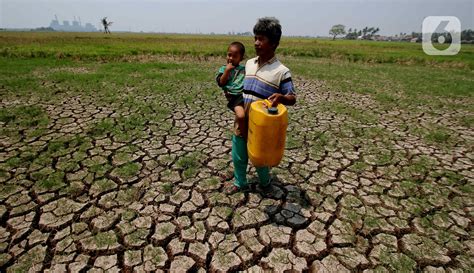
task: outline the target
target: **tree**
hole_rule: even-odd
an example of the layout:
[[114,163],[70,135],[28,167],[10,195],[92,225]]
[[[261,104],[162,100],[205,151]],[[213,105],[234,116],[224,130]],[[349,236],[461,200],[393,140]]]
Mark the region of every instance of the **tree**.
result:
[[461,40],[466,42],[467,41],[473,41],[474,39],[474,31],[470,29],[466,29],[461,32]]
[[362,30],[363,36],[364,40],[366,37],[367,32],[368,34],[368,27],[367,26]]
[[111,33],[108,27],[114,22],[109,22],[107,21],[107,17],[103,17],[101,21],[103,26],[104,26],[104,31],[105,33],[109,33],[109,34]]
[[357,39],[357,29],[355,28],[356,29],[349,28],[345,37],[346,39],[353,40]]
[[333,35],[333,40],[335,40],[336,36],[339,35],[344,35],[346,33],[345,28],[345,26],[341,24],[333,25],[329,32],[330,35]]

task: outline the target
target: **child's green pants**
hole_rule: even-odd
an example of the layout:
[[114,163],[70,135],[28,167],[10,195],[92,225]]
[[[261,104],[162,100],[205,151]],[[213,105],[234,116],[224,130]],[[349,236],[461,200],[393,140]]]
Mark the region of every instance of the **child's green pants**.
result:
[[[234,174],[235,180],[234,185],[238,186],[239,188],[243,188],[247,186],[247,182],[246,175],[248,162],[247,145],[246,140],[242,137],[234,135],[232,137],[232,158],[234,166]],[[270,182],[269,167],[257,167],[256,170],[257,171],[261,187],[262,186],[267,186]]]

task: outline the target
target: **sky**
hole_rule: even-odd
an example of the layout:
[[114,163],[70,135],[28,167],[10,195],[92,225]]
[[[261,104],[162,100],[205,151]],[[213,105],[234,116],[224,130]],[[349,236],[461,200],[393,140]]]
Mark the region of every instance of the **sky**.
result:
[[74,16],[80,17],[83,24],[88,22],[99,28],[101,18],[106,16],[114,24],[109,28],[113,31],[193,33],[206,33],[251,32],[258,17],[273,16],[280,20],[283,30],[283,35],[292,36],[328,36],[329,29],[336,24],[342,24],[349,28],[379,27],[381,35],[393,35],[402,32],[410,33],[413,31],[420,32],[423,19],[427,16],[457,16],[461,22],[462,29],[474,29],[474,0],[357,0],[279,0],[273,1],[251,0],[122,0],[0,0],[0,28],[26,28],[47,27],[56,14],[60,21],[67,20],[72,21]]

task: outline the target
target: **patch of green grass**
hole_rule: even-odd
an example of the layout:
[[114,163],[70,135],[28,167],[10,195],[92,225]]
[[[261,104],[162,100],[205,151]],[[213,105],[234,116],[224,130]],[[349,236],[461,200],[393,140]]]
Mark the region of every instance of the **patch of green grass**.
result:
[[296,148],[301,147],[303,142],[302,141],[297,134],[296,135],[293,131],[289,131],[286,138],[286,149],[292,149]]
[[427,228],[432,228],[434,227],[433,220],[433,215],[426,215],[426,216],[421,218],[420,221],[420,222],[422,226],[422,227]]
[[368,228],[373,228],[378,227],[380,221],[377,218],[368,216],[364,218],[364,226],[366,226]]
[[361,173],[367,170],[368,170],[369,166],[368,164],[362,161],[355,161],[354,164],[349,167],[349,169],[357,173]]
[[172,193],[174,187],[172,183],[165,183],[161,185],[161,189],[163,193],[168,194]]
[[118,126],[123,130],[127,131],[132,130],[139,130],[143,129],[144,126],[146,121],[144,117],[141,115],[137,114],[133,114],[125,117],[121,117],[117,119],[117,126]]
[[142,241],[146,238],[148,234],[148,230],[144,229],[138,229],[131,233],[132,234],[127,235],[130,242],[135,243]]
[[211,177],[200,181],[199,183],[199,187],[204,190],[211,190],[216,189],[220,182],[216,177]]
[[9,158],[6,162],[7,166],[11,168],[15,168],[20,166],[23,165],[23,160],[19,157],[16,156],[14,157]]
[[198,155],[196,153],[192,153],[190,154],[182,157],[177,160],[176,165],[181,169],[183,169],[183,174],[185,178],[189,178],[194,176],[197,172],[197,168],[201,166],[201,164],[199,161]]
[[326,111],[332,112],[337,114],[344,115],[350,117],[354,120],[362,123],[367,124],[373,123],[377,121],[377,118],[371,113],[367,111],[362,110],[348,104],[340,102],[325,102],[320,104],[321,110]]
[[411,272],[415,269],[416,265],[416,262],[404,254],[400,253],[395,254],[391,252],[387,251],[382,251],[382,252],[379,259],[382,263],[383,264],[396,272]]
[[58,170],[60,170],[64,172],[72,172],[76,171],[80,169],[79,163],[71,159],[70,159],[66,161],[58,162],[56,166]]
[[313,140],[311,142],[311,153],[314,155],[319,155],[323,154],[326,148],[335,146],[331,139],[330,133],[324,132],[315,131],[310,133]]
[[93,185],[93,187],[97,187],[101,193],[102,192],[115,188],[117,185],[115,182],[109,179],[103,178],[105,179],[96,180]]
[[347,217],[350,221],[355,223],[359,221],[362,217],[354,211],[352,210],[348,210],[346,215]]
[[211,186],[215,186],[219,184],[219,180],[217,178],[213,177],[211,178],[210,178],[206,180],[205,181],[207,185]]
[[19,190],[20,187],[17,185],[7,184],[5,184],[0,187],[0,197],[3,199],[7,196]]
[[400,182],[400,187],[404,190],[406,194],[411,195],[415,193],[416,191],[417,186],[418,188],[419,183],[414,182],[416,181],[408,180],[404,180]]
[[63,192],[69,195],[70,196],[77,196],[83,193],[84,187],[82,183],[80,182],[74,182],[72,183],[61,190],[60,193],[64,193]]
[[435,166],[435,161],[429,157],[427,156],[420,156],[413,159],[412,160],[408,166],[403,167],[401,173],[404,178],[408,180],[419,181],[417,182],[422,182],[421,179],[426,176],[428,172],[432,171],[434,166]]
[[47,150],[47,154],[55,157],[62,156],[68,153],[67,148],[68,144],[66,141],[62,140],[53,140],[55,141],[50,141],[48,144]]
[[4,107],[0,108],[0,122],[6,123],[6,126],[10,126],[16,128],[39,128],[44,127],[49,124],[49,119],[47,114],[41,107],[34,105],[19,105],[21,106]]
[[89,169],[89,171],[95,173],[95,176],[96,178],[103,177],[107,171],[109,171],[112,167],[111,165],[107,164],[94,164],[96,165],[92,165]]
[[185,170],[184,169],[183,174],[185,178],[190,178],[194,176],[195,176],[195,175],[197,171],[197,170],[193,168],[189,168]]
[[153,249],[151,257],[153,257],[153,261],[158,264],[161,263],[163,254],[164,255],[166,255],[162,249],[163,248],[153,248]]
[[379,102],[384,105],[392,105],[397,103],[398,99],[394,96],[390,94],[384,93],[377,93],[375,96],[375,100]]
[[384,149],[377,148],[373,147],[375,148],[369,148],[369,153],[374,156],[375,164],[379,165],[377,166],[381,166],[388,165],[392,160],[392,154],[390,150],[384,148]]
[[390,153],[388,153],[384,152],[386,153],[381,153],[376,155],[376,161],[377,165],[382,166],[389,164],[391,161],[392,157]]
[[463,116],[459,118],[459,123],[463,126],[467,127],[468,128],[473,128],[474,126],[474,115],[470,115],[466,116]]
[[467,184],[459,186],[459,190],[467,194],[472,194],[474,191],[474,185],[470,184]]
[[150,120],[153,121],[158,121],[163,122],[165,117],[167,117],[171,112],[168,108],[159,103],[159,102],[154,101],[152,102],[143,102],[138,108],[139,113],[140,113],[145,116]]
[[419,216],[429,210],[432,206],[429,202],[425,197],[411,197],[407,200],[409,200],[410,206],[408,209],[408,212],[414,214],[415,216]]
[[425,139],[430,142],[438,143],[439,144],[443,144],[447,143],[450,138],[452,133],[449,130],[439,128],[434,130],[429,131],[429,133],[425,135]]
[[118,152],[115,156],[116,159],[121,162],[125,162],[131,160],[131,158],[129,154],[125,152]]
[[125,259],[131,261],[140,261],[141,259],[141,252],[139,251],[138,251],[129,250],[125,251]]
[[39,189],[45,190],[49,190],[61,188],[61,187],[65,186],[64,180],[66,175],[62,172],[55,172],[51,174],[46,178],[42,179],[41,179],[35,183],[35,187]]
[[452,186],[453,185],[457,185],[461,183],[461,182],[465,180],[464,176],[460,174],[453,171],[445,170],[447,171],[437,172],[434,175],[435,179],[436,178],[442,179],[448,183],[448,185]]
[[111,119],[105,119],[100,121],[95,124],[90,128],[88,133],[93,136],[100,136],[104,135],[113,131],[115,124],[113,120]]
[[167,223],[159,226],[161,227],[158,229],[158,233],[162,235],[166,235],[165,236],[169,235],[174,227],[173,228],[173,224],[169,223]]
[[117,238],[113,231],[109,232],[100,232],[94,236],[94,240],[97,246],[97,247],[101,248],[103,247],[112,245],[117,242]]
[[134,219],[137,215],[137,213],[135,211],[131,210],[127,210],[122,213],[122,219],[126,221],[130,221]]
[[130,162],[120,166],[117,170],[118,174],[122,177],[129,178],[134,176],[137,175],[141,167],[142,166],[138,163],[134,162]]
[[131,187],[124,190],[119,191],[119,192],[116,199],[118,202],[125,203],[130,203],[136,201],[140,198],[140,189],[135,187]]
[[37,246],[33,248],[26,252],[16,261],[14,265],[8,268],[8,272],[10,272],[21,273],[30,271],[33,266],[36,265],[41,265],[41,264],[44,259],[45,255],[44,251],[42,251],[40,246]]

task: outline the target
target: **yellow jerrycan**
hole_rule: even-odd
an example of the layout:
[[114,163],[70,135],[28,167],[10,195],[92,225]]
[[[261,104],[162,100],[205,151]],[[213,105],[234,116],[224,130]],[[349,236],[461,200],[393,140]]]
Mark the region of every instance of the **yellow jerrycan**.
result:
[[282,104],[278,104],[277,107],[271,107],[271,102],[267,100],[254,101],[250,106],[249,117],[248,138],[247,145],[248,155],[250,160],[254,166],[259,167],[266,166],[270,167],[277,166],[283,157],[286,138],[286,132],[288,124],[288,117],[287,108]]

